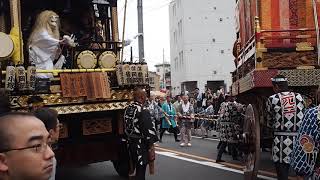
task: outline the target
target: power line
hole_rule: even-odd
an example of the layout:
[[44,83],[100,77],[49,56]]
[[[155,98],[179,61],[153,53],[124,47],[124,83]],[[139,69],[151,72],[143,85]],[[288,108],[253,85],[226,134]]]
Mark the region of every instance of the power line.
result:
[[[127,8],[131,7],[129,6],[133,4],[131,3],[135,0],[129,0],[127,4]],[[123,13],[125,6],[124,4],[123,6],[119,11],[118,13]]]
[[164,4],[157,7],[151,8],[149,10],[147,7],[145,12],[144,10],[144,14],[148,14],[159,10],[163,8],[168,6],[171,2],[171,1],[172,0],[168,1]]

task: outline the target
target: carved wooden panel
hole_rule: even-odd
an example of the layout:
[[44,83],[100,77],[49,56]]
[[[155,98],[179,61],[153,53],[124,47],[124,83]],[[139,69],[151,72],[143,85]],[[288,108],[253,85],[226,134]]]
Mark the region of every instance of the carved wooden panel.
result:
[[309,51],[305,52],[268,52],[263,54],[263,60],[262,62],[264,67],[273,68],[278,68],[282,69],[287,68],[295,68],[299,66],[313,66],[317,65],[317,53],[314,51]]
[[112,123],[111,118],[106,118],[104,119],[99,119],[83,120],[82,125],[83,131],[83,135],[89,135],[100,134],[112,132]]

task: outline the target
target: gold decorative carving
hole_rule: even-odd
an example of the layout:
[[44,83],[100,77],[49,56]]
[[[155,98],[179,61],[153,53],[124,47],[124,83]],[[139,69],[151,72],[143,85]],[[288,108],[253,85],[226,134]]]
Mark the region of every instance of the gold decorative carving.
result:
[[66,123],[60,123],[60,124],[59,138],[67,138],[68,136],[68,128]]
[[289,86],[318,86],[320,83],[320,69],[294,69],[290,70],[281,70],[280,69],[279,74],[285,76],[288,80]]
[[266,46],[262,43],[261,42],[260,47],[257,47],[257,51],[260,52],[268,52],[267,48],[264,47]]
[[[45,106],[60,105],[65,105],[82,104],[86,102],[86,99],[83,97],[74,98],[70,98],[62,97],[62,93],[55,93],[53,94],[39,94],[39,95],[44,101]],[[112,90],[112,94],[111,98],[105,99],[97,99],[94,101],[89,101],[92,102],[96,102],[96,103],[100,102],[104,102],[113,100],[122,101],[126,101],[132,98],[132,92],[127,90]],[[23,107],[24,108],[28,107],[28,103],[27,102],[30,96],[28,95],[25,95],[21,96],[10,96],[11,107],[14,108],[19,108]]]
[[62,91],[61,90],[61,86],[59,85],[51,85],[50,87],[50,91],[53,93],[61,93]]
[[108,118],[104,119],[97,119],[87,120],[83,120],[82,124],[83,130],[83,135],[89,135],[100,134],[112,132],[112,127],[111,118]]
[[299,42],[301,43],[296,43],[296,51],[313,51],[314,50],[314,46],[313,48],[310,42]]
[[21,97],[17,97],[17,103],[18,103],[20,107],[28,107],[28,103],[27,102],[29,98],[28,96],[19,96]]
[[123,109],[130,103],[128,102],[112,102],[108,103],[104,103],[90,104],[76,105],[64,106],[54,107],[50,107],[58,111],[59,114],[70,114],[74,113],[93,112],[103,111],[114,110],[118,110]]

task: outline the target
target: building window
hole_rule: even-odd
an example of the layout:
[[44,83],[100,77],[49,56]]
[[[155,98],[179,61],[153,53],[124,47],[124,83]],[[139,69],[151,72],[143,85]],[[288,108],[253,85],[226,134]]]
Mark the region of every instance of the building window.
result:
[[177,7],[179,8],[181,4],[181,0],[177,0]]
[[224,54],[224,50],[219,51],[222,53],[220,54]]
[[174,38],[174,43],[177,44],[177,34],[175,30],[174,32],[174,36],[173,34]]
[[182,20],[183,19],[179,20],[178,25],[178,34],[180,38],[182,35]]
[[183,51],[180,51],[179,54],[179,64],[181,67],[185,64],[184,63]]
[[173,16],[176,16],[176,4],[173,4],[172,8],[173,14]]
[[181,51],[182,61],[182,65],[184,65],[184,56],[183,51]]
[[215,43],[216,41],[215,37],[214,39],[213,37],[212,42]]
[[174,67],[176,71],[178,68],[178,58],[177,56],[174,60]]
[[223,18],[219,18],[219,21],[222,22],[223,20]]

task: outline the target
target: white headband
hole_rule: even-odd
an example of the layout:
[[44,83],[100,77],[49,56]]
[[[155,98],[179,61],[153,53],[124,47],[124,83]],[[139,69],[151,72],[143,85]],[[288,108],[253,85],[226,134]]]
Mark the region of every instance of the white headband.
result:
[[271,78],[272,82],[287,82],[287,78]]

